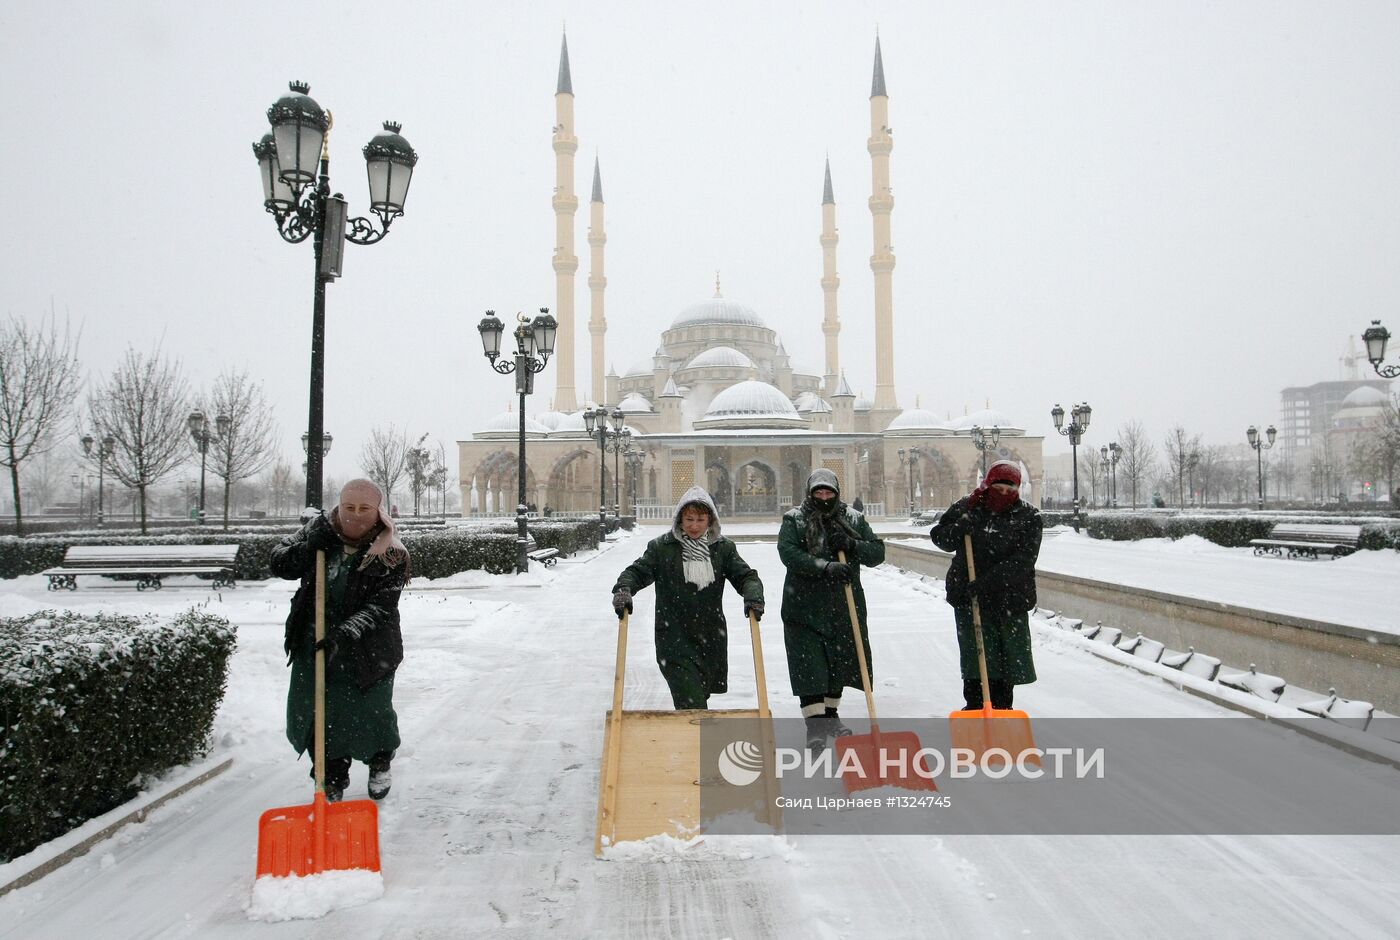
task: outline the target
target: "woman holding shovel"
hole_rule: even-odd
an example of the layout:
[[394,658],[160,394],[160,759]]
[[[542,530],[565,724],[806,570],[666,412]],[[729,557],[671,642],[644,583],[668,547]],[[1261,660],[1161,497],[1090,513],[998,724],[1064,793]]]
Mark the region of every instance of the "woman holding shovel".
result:
[[833,471],[818,468],[809,475],[804,502],[783,516],[778,541],[778,553],[787,570],[781,611],[792,692],[797,695],[806,724],[809,750],[824,750],[830,738],[852,734],[840,720],[838,711],[844,687],[864,688],[845,591],[846,584],[852,588],[861,629],[865,660],[873,672],[867,629],[866,603],[860,580],[860,567],[882,564],[885,557],[885,544],[876,537],[865,517],[839,500],[839,483]]
[[655,641],[657,660],[670,691],[675,709],[706,709],[709,695],[727,692],[727,630],[722,608],[723,585],[726,580],[744,597],[744,613],[760,620],[764,611],[763,588],[758,575],[740,556],[733,541],[721,536],[718,512],[707,490],[693,485],[676,506],[672,530],[649,542],[642,556],[621,572],[613,589],[613,606],[620,619],[633,608],[633,594],[654,583],[656,591]]
[[[369,480],[355,479],[343,486],[338,506],[310,518],[301,531],[284,539],[271,553],[271,573],[285,579],[301,579],[286,624],[284,644],[292,671],[287,703],[287,737],[298,753],[313,750],[314,664],[319,650],[326,654],[326,798],[339,801],[348,785],[352,759],[369,764],[368,794],[377,801],[388,794],[391,782],[390,765],[400,741],[393,703],[394,672],[404,657],[398,606],[400,594],[410,575],[410,555],[396,534],[393,522],[380,508],[383,498],[379,488]],[[314,636],[317,551],[325,552],[326,566],[326,637],[318,644]]]
[[[1012,709],[1014,686],[1036,681],[1027,612],[1036,604],[1035,568],[1042,537],[1042,523],[1038,510],[1019,498],[1021,475],[1018,465],[1001,459],[990,466],[983,481],[971,494],[953,503],[929,533],[935,546],[954,555],[946,579],[946,601],[954,608],[966,709],[971,712],[984,707],[973,621],[972,601],[975,596],[979,606],[992,709]],[[965,538],[970,534],[976,577],[969,583]]]

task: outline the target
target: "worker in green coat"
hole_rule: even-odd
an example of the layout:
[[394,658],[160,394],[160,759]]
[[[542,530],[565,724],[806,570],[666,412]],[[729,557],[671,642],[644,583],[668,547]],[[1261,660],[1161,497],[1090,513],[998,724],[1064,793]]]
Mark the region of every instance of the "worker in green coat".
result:
[[[783,516],[778,541],[778,553],[787,570],[781,611],[792,692],[797,695],[807,729],[808,748],[821,751],[831,738],[852,733],[841,721],[838,712],[844,687],[863,688],[845,590],[849,585],[854,595],[866,662],[873,680],[873,668],[868,637],[866,604],[860,578],[860,567],[882,564],[886,549],[863,515],[839,500],[839,481],[832,471],[818,468],[808,477],[804,502]],[[837,556],[844,551],[844,564]]]
[[723,582],[727,580],[744,598],[744,612],[761,618],[764,609],[762,584],[757,572],[744,562],[732,541],[721,536],[719,516],[712,498],[702,487],[691,487],[678,502],[670,531],[650,541],[643,554],[620,574],[613,589],[613,606],[619,618],[633,609],[633,594],[654,583],[656,591],[655,643],[657,660],[671,693],[675,709],[706,709],[709,695],[727,692],[727,629],[722,607]]

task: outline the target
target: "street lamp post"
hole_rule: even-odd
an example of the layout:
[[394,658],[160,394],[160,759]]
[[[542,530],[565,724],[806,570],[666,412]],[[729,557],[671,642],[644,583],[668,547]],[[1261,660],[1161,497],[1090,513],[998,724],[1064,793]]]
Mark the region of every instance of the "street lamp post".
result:
[[1090,423],[1091,409],[1087,403],[1076,403],[1071,409],[1071,420],[1068,426],[1064,425],[1065,410],[1057,403],[1052,409],[1051,414],[1055,429],[1060,434],[1069,438],[1072,450],[1073,527],[1077,533],[1082,525],[1078,485],[1077,464],[1077,448]]
[[[605,407],[599,406],[591,411],[585,411],[584,418],[586,431],[595,438],[600,450],[600,522],[602,533],[606,535],[606,455],[611,441],[621,434],[625,417],[624,413],[617,407],[610,414]],[[608,428],[610,419],[612,427]]]
[[[280,237],[293,244],[313,238],[314,278],[308,433],[310,440],[319,442],[323,435],[325,315],[325,286],[341,274],[344,241],[366,246],[384,239],[393,220],[404,214],[404,203],[418,155],[399,133],[401,126],[390,121],[362,150],[367,166],[371,210],[382,223],[378,228],[367,218],[348,219],[348,205],[340,193],[330,194],[328,136],[333,123],[331,113],[308,96],[309,85],[291,81],[288,93],[277,100],[266,112],[272,130],[253,145],[263,183],[265,211],[273,215]],[[313,446],[307,451],[306,506],[320,509],[322,499],[322,449]]]
[[[97,444],[96,456],[98,467],[98,505],[96,526],[101,529],[104,525],[104,477],[105,463],[114,452],[115,444],[115,438],[111,435],[106,435]],[[95,439],[92,434],[84,434],[80,440],[84,451],[85,456],[93,456]]]
[[1367,349],[1367,357],[1377,374],[1388,379],[1400,376],[1400,366],[1382,364],[1385,357],[1387,344],[1391,334],[1378,320],[1373,320],[1370,327],[1363,332],[1363,340]]
[[619,462],[621,455],[629,449],[632,437],[631,428],[623,427],[610,436],[609,446],[614,454],[614,512],[615,518],[621,519],[620,486],[621,475]]
[[915,502],[914,477],[917,471],[921,452],[919,448],[911,448],[906,452],[903,448],[896,450],[900,465],[906,467],[909,487],[909,514],[911,519],[916,515]]
[[644,462],[644,452],[630,447],[624,455],[629,471],[629,478],[630,504],[634,516],[637,512],[637,494],[638,478]]
[[84,517],[85,495],[85,482],[83,477],[78,473],[73,473],[70,478],[71,484],[79,489],[78,518],[80,525]]
[[975,424],[970,431],[974,446],[978,449],[981,455],[981,472],[984,479],[987,471],[987,458],[986,453],[988,449],[995,450],[999,443],[999,426],[993,426],[990,430],[986,430]]
[[[310,432],[304,432],[301,436],[301,442],[304,454],[307,456],[307,460],[303,461],[302,467],[304,475],[308,473],[310,462]],[[333,443],[333,435],[328,432],[322,432],[321,460],[317,463],[324,466],[324,458],[329,452]],[[323,482],[318,480],[317,487],[319,491]]]
[[1267,443],[1261,440],[1256,426],[1250,425],[1246,433],[1249,446],[1256,451],[1258,482],[1258,503],[1257,508],[1261,511],[1264,507],[1264,495],[1262,469],[1262,450],[1271,449],[1274,445],[1277,433],[1275,428],[1271,425],[1266,429]]
[[1100,448],[1101,464],[1108,473],[1108,482],[1107,504],[1113,508],[1117,508],[1116,491],[1116,466],[1121,456],[1121,446],[1114,441]]
[[517,536],[517,573],[526,573],[528,569],[528,541],[526,491],[526,396],[533,392],[534,375],[542,371],[554,351],[557,323],[546,308],[540,308],[538,317],[528,318],[517,312],[517,325],[513,332],[517,348],[509,359],[501,358],[501,340],[504,330],[503,324],[490,309],[478,325],[484,352],[494,371],[502,375],[515,374],[515,387],[519,400]]
[[200,410],[194,410],[187,419],[188,427],[192,438],[200,454],[200,481],[198,511],[198,524],[202,526],[205,522],[206,465],[209,443],[225,439],[232,421],[227,415],[220,413],[215,420],[216,430],[211,431],[207,424],[204,413]]

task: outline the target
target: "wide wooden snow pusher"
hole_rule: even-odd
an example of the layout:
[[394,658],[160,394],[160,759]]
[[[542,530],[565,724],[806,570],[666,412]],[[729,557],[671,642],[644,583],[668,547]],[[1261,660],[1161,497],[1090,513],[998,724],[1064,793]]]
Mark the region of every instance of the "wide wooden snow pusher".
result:
[[718,766],[702,766],[702,729],[708,723],[725,722],[725,735],[743,739],[738,743],[759,742],[760,755],[745,750],[732,751],[745,778],[759,770],[764,798],[754,818],[776,831],[782,829],[772,719],[768,704],[758,619],[750,617],[758,705],[757,709],[622,710],[629,615],[624,613],[619,625],[612,709],[607,713],[594,854],[601,856],[606,846],[666,834],[681,838],[693,837],[701,828],[701,786],[732,786],[733,781],[723,774],[723,760],[732,754],[727,746]]

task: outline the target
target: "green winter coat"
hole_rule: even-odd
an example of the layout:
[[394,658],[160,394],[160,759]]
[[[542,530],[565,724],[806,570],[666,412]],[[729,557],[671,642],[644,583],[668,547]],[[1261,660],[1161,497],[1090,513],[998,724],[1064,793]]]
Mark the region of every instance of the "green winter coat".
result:
[[654,583],[656,592],[655,644],[657,661],[671,691],[675,708],[705,708],[707,696],[727,692],[727,625],[722,609],[723,582],[727,581],[748,601],[763,602],[763,588],[758,573],[741,558],[733,541],[719,535],[718,515],[707,492],[697,487],[688,492],[677,508],[677,520],[684,505],[695,501],[708,505],[712,514],[710,554],[716,578],[702,590],[685,579],[681,543],[673,530],[650,541],[643,554],[620,574],[612,591],[625,588],[633,594]]
[[[778,539],[778,553],[786,569],[781,613],[792,693],[799,696],[822,694],[846,687],[863,688],[844,585],[821,575],[825,562],[837,560],[836,553],[826,550],[824,537],[814,553],[806,542],[808,517],[800,506],[784,514]],[[853,555],[846,558],[853,571],[851,586],[862,631],[866,661],[873,680],[873,668],[867,628],[867,609],[860,576],[861,567],[883,564],[886,549],[861,513],[845,506],[844,525],[859,541]]]

